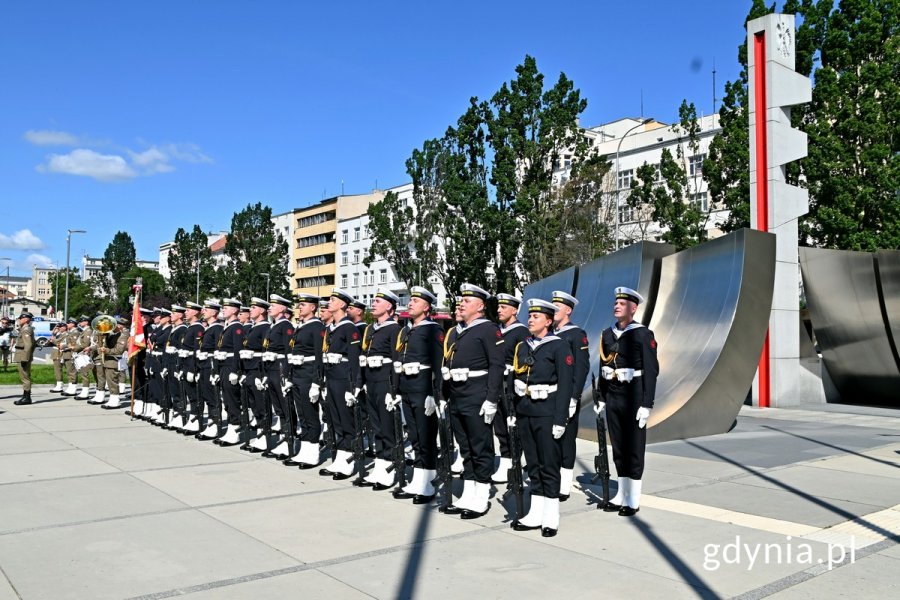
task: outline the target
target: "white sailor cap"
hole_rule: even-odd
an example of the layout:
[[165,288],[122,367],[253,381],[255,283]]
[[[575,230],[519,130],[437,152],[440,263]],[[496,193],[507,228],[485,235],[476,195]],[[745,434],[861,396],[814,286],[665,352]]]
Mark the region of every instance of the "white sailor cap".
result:
[[183,306],[176,304],[172,304],[171,307],[171,312],[174,313],[179,313],[184,314],[187,310],[185,306]]
[[261,298],[257,297],[251,297],[250,307],[259,307],[265,309],[269,309],[270,303]]
[[545,314],[552,317],[554,316],[558,309],[556,305],[550,302],[540,299],[532,298],[527,300],[528,312],[532,313],[536,312]]
[[509,294],[501,293],[496,294],[498,305],[507,305],[512,306],[518,308],[521,304],[521,299]]
[[349,305],[354,301],[354,297],[350,293],[343,289],[339,288],[333,288],[332,292],[330,296],[335,297],[345,302],[349,308]]
[[426,300],[429,304],[434,305],[437,303],[437,298],[431,291],[424,287],[420,286],[413,286],[410,291],[410,298],[420,298]]
[[286,307],[290,307],[292,305],[292,301],[277,294],[270,294],[270,299],[271,304],[278,304]]
[[204,301],[204,308],[207,308],[218,311],[221,310],[222,305],[218,301],[217,299],[208,299]]
[[193,310],[198,311],[202,310],[203,306],[197,303],[188,301],[190,302],[185,303],[186,308],[189,309]]
[[569,294],[562,291],[552,291],[552,302],[560,302],[572,308],[578,305],[578,300],[573,296]]
[[222,305],[227,307],[231,307],[241,309],[242,305],[240,300],[232,298],[224,298],[222,301]]
[[460,295],[464,297],[476,297],[486,301],[491,297],[490,293],[480,287],[473,284],[465,283],[460,286]]
[[395,308],[400,300],[398,296],[391,291],[387,289],[383,288],[379,288],[374,297],[379,298],[391,303]]
[[318,304],[320,309],[328,309],[329,307],[329,299],[327,298],[323,298],[319,300]]
[[307,303],[314,304],[318,305],[321,300],[322,299],[318,296],[310,294],[300,293],[295,296],[295,303]]
[[625,299],[635,303],[636,304],[640,304],[644,302],[644,298],[636,291],[627,287],[622,286],[615,288],[615,299]]

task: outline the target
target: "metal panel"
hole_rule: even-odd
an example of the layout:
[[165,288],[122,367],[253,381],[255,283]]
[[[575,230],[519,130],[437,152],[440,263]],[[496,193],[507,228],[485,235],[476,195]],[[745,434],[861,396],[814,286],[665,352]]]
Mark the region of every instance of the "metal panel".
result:
[[656,442],[723,433],[730,429],[750,389],[757,367],[770,317],[775,267],[775,235],[744,229],[662,259],[660,281],[652,327],[657,338],[660,369],[655,406],[649,420],[648,441]]
[[876,261],[881,288],[881,296],[883,313],[886,323],[886,329],[894,354],[895,361],[900,368],[900,356],[898,352],[900,348],[900,251],[894,250],[881,250],[876,253]]
[[546,300],[550,300],[553,291],[558,290],[568,293],[572,293],[577,267],[573,266],[541,280],[532,283],[525,287],[523,294],[523,302],[518,315],[520,321],[527,324],[528,314],[527,306],[524,300],[531,298],[538,298]]
[[[635,319],[643,323],[646,317],[652,315],[659,277],[659,259],[674,253],[674,246],[650,242],[641,242],[597,259],[580,267],[579,272],[577,295],[579,302],[572,314],[572,321],[584,329],[589,340],[591,372],[595,374],[599,371],[599,341],[602,330],[614,323],[612,312],[614,301],[614,288],[620,286],[630,287],[637,290],[647,301],[640,305]],[[596,440],[595,416],[591,407],[591,381],[589,376],[581,398],[582,407],[579,417],[579,436]]]
[[[873,253],[810,248],[800,248],[801,267],[810,315],[825,365],[843,401],[872,404],[900,404],[900,373],[881,308]],[[887,281],[885,306],[895,307],[898,295],[894,263],[889,255],[885,255],[885,264],[882,273],[882,285]]]

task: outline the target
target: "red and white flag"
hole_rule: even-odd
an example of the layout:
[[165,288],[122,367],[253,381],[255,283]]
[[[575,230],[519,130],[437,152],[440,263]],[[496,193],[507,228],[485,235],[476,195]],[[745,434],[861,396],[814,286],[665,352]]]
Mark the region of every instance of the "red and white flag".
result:
[[128,353],[129,359],[146,347],[143,324],[140,309],[141,293],[142,285],[135,285],[133,288],[135,299],[131,324]]

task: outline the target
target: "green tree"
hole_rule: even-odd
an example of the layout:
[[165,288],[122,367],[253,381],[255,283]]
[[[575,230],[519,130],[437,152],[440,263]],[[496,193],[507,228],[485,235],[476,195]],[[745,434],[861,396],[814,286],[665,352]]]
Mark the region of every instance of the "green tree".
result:
[[551,193],[554,171],[563,171],[567,160],[573,165],[586,157],[587,143],[578,125],[579,116],[588,104],[564,73],[560,74],[554,86],[544,92],[544,76],[538,69],[534,58],[526,55],[524,63],[516,67],[516,78],[508,84],[504,83],[491,100],[489,113],[486,119],[489,133],[488,140],[493,156],[490,181],[493,186],[498,217],[493,224],[499,240],[497,256],[497,288],[509,290],[520,288],[531,281],[543,278],[555,272],[555,266],[547,262],[550,250],[558,241],[551,236],[558,226],[554,217],[555,194]]
[[229,261],[221,270],[222,293],[239,298],[246,302],[253,296],[264,296],[267,288],[267,277],[261,273],[268,273],[270,292],[288,297],[291,293],[291,285],[288,268],[289,252],[288,244],[275,229],[272,219],[272,211],[270,207],[256,203],[233,215],[225,247],[225,253]]
[[[107,311],[108,307],[104,301],[96,295],[93,286],[87,282],[82,281],[78,268],[70,266],[68,282],[69,289],[68,300],[68,316],[78,317],[83,314],[90,316]],[[62,269],[49,275],[48,279],[50,286],[54,291],[54,295],[49,298],[47,302],[51,305],[58,305],[60,312],[59,316],[62,317],[65,306],[66,269]],[[59,298],[57,299],[55,295],[58,286]],[[57,277],[59,281],[57,286]]]
[[101,267],[96,276],[96,285],[99,292],[99,296],[102,300],[102,307],[105,312],[117,313],[126,303],[117,292],[119,283],[126,273],[136,265],[136,250],[131,236],[127,232],[117,231],[111,243],[107,246],[102,259]]
[[821,65],[815,72],[810,119],[805,128],[809,135],[809,153],[802,166],[810,193],[810,213],[801,223],[801,241],[824,247],[869,251],[881,248],[900,248],[900,93],[900,3],[888,0],[841,0],[833,11],[818,14],[819,32],[813,37],[822,41],[820,57]]
[[128,308],[122,314],[129,314],[133,305],[133,287],[139,277],[142,281],[142,292],[141,307],[159,306],[168,308],[174,301],[167,294],[167,283],[164,278],[158,271],[136,266],[127,272],[118,285],[118,297],[128,300]]
[[217,293],[219,286],[219,276],[213,263],[207,235],[196,223],[189,234],[181,227],[176,232],[173,245],[167,257],[168,267],[170,274],[167,294],[178,302],[190,300],[197,301],[198,267],[199,265],[199,286],[200,298]]
[[368,267],[374,261],[383,258],[391,265],[399,280],[409,288],[418,284],[417,274],[420,263],[417,259],[415,248],[416,239],[415,216],[413,209],[400,199],[396,192],[389,192],[384,199],[369,206],[367,213],[369,217],[369,227],[373,241],[363,262]]

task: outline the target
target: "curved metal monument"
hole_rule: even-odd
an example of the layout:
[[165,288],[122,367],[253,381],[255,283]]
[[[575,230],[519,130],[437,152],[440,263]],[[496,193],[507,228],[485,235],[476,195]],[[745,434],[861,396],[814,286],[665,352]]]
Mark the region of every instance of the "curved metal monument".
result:
[[810,248],[800,248],[801,266],[810,315],[825,365],[844,402],[900,405],[900,375],[892,329],[897,327],[897,306],[900,302],[898,253],[888,252],[880,253],[877,266],[874,253]]
[[655,405],[649,420],[648,441],[655,442],[728,432],[751,388],[768,326],[773,294],[775,267],[775,235],[754,230],[744,229],[662,259],[659,288],[652,326],[657,339],[660,368]]
[[[541,280],[532,283],[525,287],[523,294],[523,299],[534,298],[538,298],[549,300],[553,291],[558,290],[568,293],[572,293],[575,283],[577,268],[573,266]],[[519,320],[527,324],[528,315],[527,306],[523,303],[518,314]]]
[[881,296],[883,313],[886,323],[886,328],[898,367],[900,367],[900,251],[894,250],[879,250],[875,255],[881,289]]

